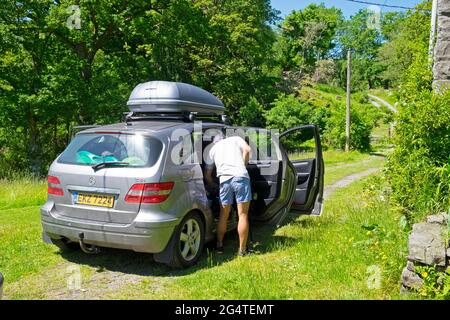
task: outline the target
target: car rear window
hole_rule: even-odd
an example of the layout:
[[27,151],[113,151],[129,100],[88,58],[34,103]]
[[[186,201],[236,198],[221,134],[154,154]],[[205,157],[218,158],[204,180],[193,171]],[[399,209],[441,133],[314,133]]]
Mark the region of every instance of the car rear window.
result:
[[83,165],[93,165],[105,162],[126,162],[126,166],[139,167],[151,167],[156,163],[161,153],[163,145],[160,140],[155,138],[138,134],[119,134],[110,133],[106,134],[94,133],[90,134],[78,134],[71,142],[66,149],[61,155],[58,160],[59,163]]

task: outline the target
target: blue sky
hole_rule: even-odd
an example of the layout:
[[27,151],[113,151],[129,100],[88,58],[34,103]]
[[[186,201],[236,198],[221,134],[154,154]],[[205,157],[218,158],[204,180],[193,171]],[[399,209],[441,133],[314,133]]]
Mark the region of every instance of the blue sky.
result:
[[[281,17],[284,17],[289,14],[292,10],[296,10],[301,9],[312,3],[318,3],[316,4],[324,3],[327,7],[334,6],[340,8],[345,16],[348,17],[352,15],[361,9],[367,8],[370,5],[355,3],[345,0],[322,0],[317,1],[311,0],[271,0],[272,7],[282,12],[281,13]],[[367,0],[365,1],[383,4],[403,6],[408,7],[412,7],[419,3],[420,3],[424,0]],[[382,12],[391,11],[396,9],[381,7]]]

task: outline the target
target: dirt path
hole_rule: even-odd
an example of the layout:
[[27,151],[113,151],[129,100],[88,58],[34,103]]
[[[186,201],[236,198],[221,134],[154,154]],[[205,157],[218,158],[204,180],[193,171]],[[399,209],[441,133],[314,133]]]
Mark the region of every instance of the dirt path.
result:
[[[159,272],[154,269],[161,267],[151,261],[148,255],[135,253],[139,258],[150,260],[141,266],[135,267],[139,263],[133,263],[128,266],[125,262],[120,271],[115,268],[108,269],[90,266],[67,261],[56,265],[43,272],[26,276],[20,280],[9,285],[5,289],[4,296],[4,300],[17,299],[86,300],[91,300],[106,299],[127,287],[141,284],[143,280],[150,280],[145,289],[154,292],[161,290],[164,286],[175,279],[169,275],[161,277]],[[22,288],[28,288],[25,293]],[[19,292],[19,296],[15,295]]]
[[336,189],[345,187],[354,182],[360,179],[370,175],[380,170],[380,168],[371,168],[364,171],[352,174],[349,175],[337,181],[332,184],[325,187],[324,192],[324,198],[327,199],[331,193],[335,191]]
[[372,104],[378,108],[380,107],[380,103],[382,104],[392,111],[392,112],[397,113],[398,111],[395,107],[383,99],[377,96],[370,94],[368,94],[370,100]]

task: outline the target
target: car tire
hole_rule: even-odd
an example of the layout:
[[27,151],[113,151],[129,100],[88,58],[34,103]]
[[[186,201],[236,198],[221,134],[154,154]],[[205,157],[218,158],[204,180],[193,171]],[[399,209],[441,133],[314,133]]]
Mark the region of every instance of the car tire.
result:
[[205,240],[205,226],[203,221],[198,212],[191,212],[185,216],[181,223],[177,226],[176,231],[172,237],[170,259],[166,264],[172,268],[177,268],[177,269],[190,267],[196,263],[202,254]]
[[72,242],[68,240],[64,239],[50,239],[53,245],[57,246],[62,252],[70,252],[80,250],[80,247],[78,243],[76,242]]

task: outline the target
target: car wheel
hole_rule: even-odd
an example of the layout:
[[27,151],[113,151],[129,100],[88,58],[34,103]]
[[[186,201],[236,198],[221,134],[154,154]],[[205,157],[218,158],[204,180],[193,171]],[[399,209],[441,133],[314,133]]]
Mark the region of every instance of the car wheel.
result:
[[66,239],[62,238],[60,239],[51,239],[52,244],[53,244],[59,248],[62,252],[69,252],[79,250],[80,248],[79,244],[76,242],[72,242]]
[[173,241],[174,241],[170,260],[167,264],[171,267],[178,268],[183,268],[191,266],[197,262],[203,250],[205,235],[205,227],[203,221],[197,212],[192,212],[186,216],[178,226],[174,235]]

